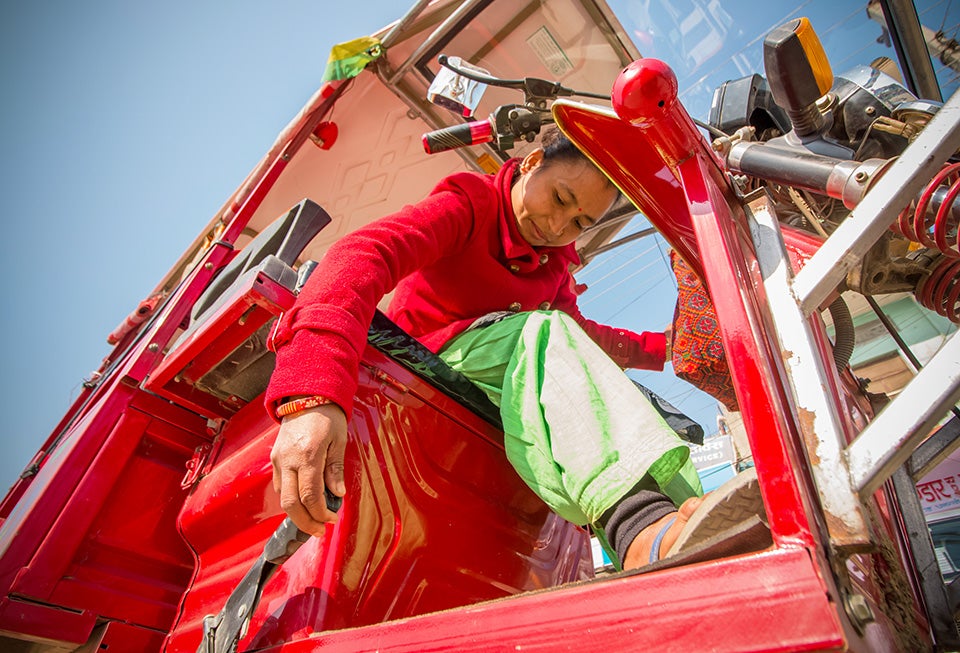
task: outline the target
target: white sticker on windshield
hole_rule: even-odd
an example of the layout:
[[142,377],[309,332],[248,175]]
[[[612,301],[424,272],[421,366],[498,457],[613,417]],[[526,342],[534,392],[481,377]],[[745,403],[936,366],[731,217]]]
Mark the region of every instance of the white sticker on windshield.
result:
[[573,70],[573,66],[568,58],[548,29],[544,26],[535,31],[526,41],[533,50],[546,69],[556,78],[560,78]]

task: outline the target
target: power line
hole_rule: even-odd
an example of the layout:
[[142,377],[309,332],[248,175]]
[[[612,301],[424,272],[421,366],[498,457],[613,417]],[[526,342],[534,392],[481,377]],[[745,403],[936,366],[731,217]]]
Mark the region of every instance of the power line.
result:
[[611,315],[611,319],[615,317],[624,311],[638,301],[644,296],[655,288],[662,283],[662,280],[655,282],[650,288],[639,294],[633,299],[626,304],[621,307],[621,308]]
[[616,289],[623,284],[647,270],[657,262],[655,261],[642,266],[631,274],[623,278],[594,295],[584,301],[584,305],[588,305],[596,301],[601,297]]

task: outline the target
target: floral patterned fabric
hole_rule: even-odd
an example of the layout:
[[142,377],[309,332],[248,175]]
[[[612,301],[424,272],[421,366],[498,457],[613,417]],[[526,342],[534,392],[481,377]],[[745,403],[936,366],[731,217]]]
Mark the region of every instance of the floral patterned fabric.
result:
[[685,380],[717,399],[729,410],[738,411],[738,405],[720,335],[718,320],[706,289],[696,274],[675,252],[671,252],[671,262],[678,284],[678,296],[673,323],[672,363],[676,376]]

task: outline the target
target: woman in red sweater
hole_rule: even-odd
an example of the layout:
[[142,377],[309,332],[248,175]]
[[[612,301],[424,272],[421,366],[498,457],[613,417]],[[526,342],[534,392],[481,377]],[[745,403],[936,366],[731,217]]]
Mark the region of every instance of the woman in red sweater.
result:
[[318,535],[337,516],[325,507],[324,488],[344,496],[343,463],[349,416],[368,328],[379,299],[396,289],[387,316],[478,385],[501,408],[507,456],[521,476],[555,512],[577,524],[591,524],[628,569],[656,559],[671,546],[700,502],[701,489],[687,449],[620,369],[628,367],[662,370],[668,351],[664,333],[639,333],[601,325],[585,318],[577,307],[569,266],[578,261],[574,241],[581,232],[596,223],[616,201],[619,191],[564,137],[554,130],[543,137],[543,148],[508,162],[495,176],[461,172],[446,178],[424,200],[350,234],[332,246],[275,332],[277,365],[266,395],[267,407],[282,423],[271,457],[280,504],[301,530]]

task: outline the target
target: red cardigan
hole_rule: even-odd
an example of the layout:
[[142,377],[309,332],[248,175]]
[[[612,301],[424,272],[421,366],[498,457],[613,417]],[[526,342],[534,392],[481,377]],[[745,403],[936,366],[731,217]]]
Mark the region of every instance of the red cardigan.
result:
[[424,200],[355,231],[335,243],[312,274],[293,307],[281,317],[273,339],[278,361],[265,397],[270,413],[281,398],[300,395],[321,395],[332,399],[350,416],[366,335],[377,303],[387,292],[397,289],[386,315],[435,353],[479,317],[494,311],[552,309],[568,312],[621,367],[663,370],[666,343],[663,333],[635,333],[602,325],[584,318],[577,306],[569,266],[579,261],[573,244],[563,247],[533,247],[519,234],[509,194],[518,160],[510,160],[495,176],[460,172],[444,179]]

